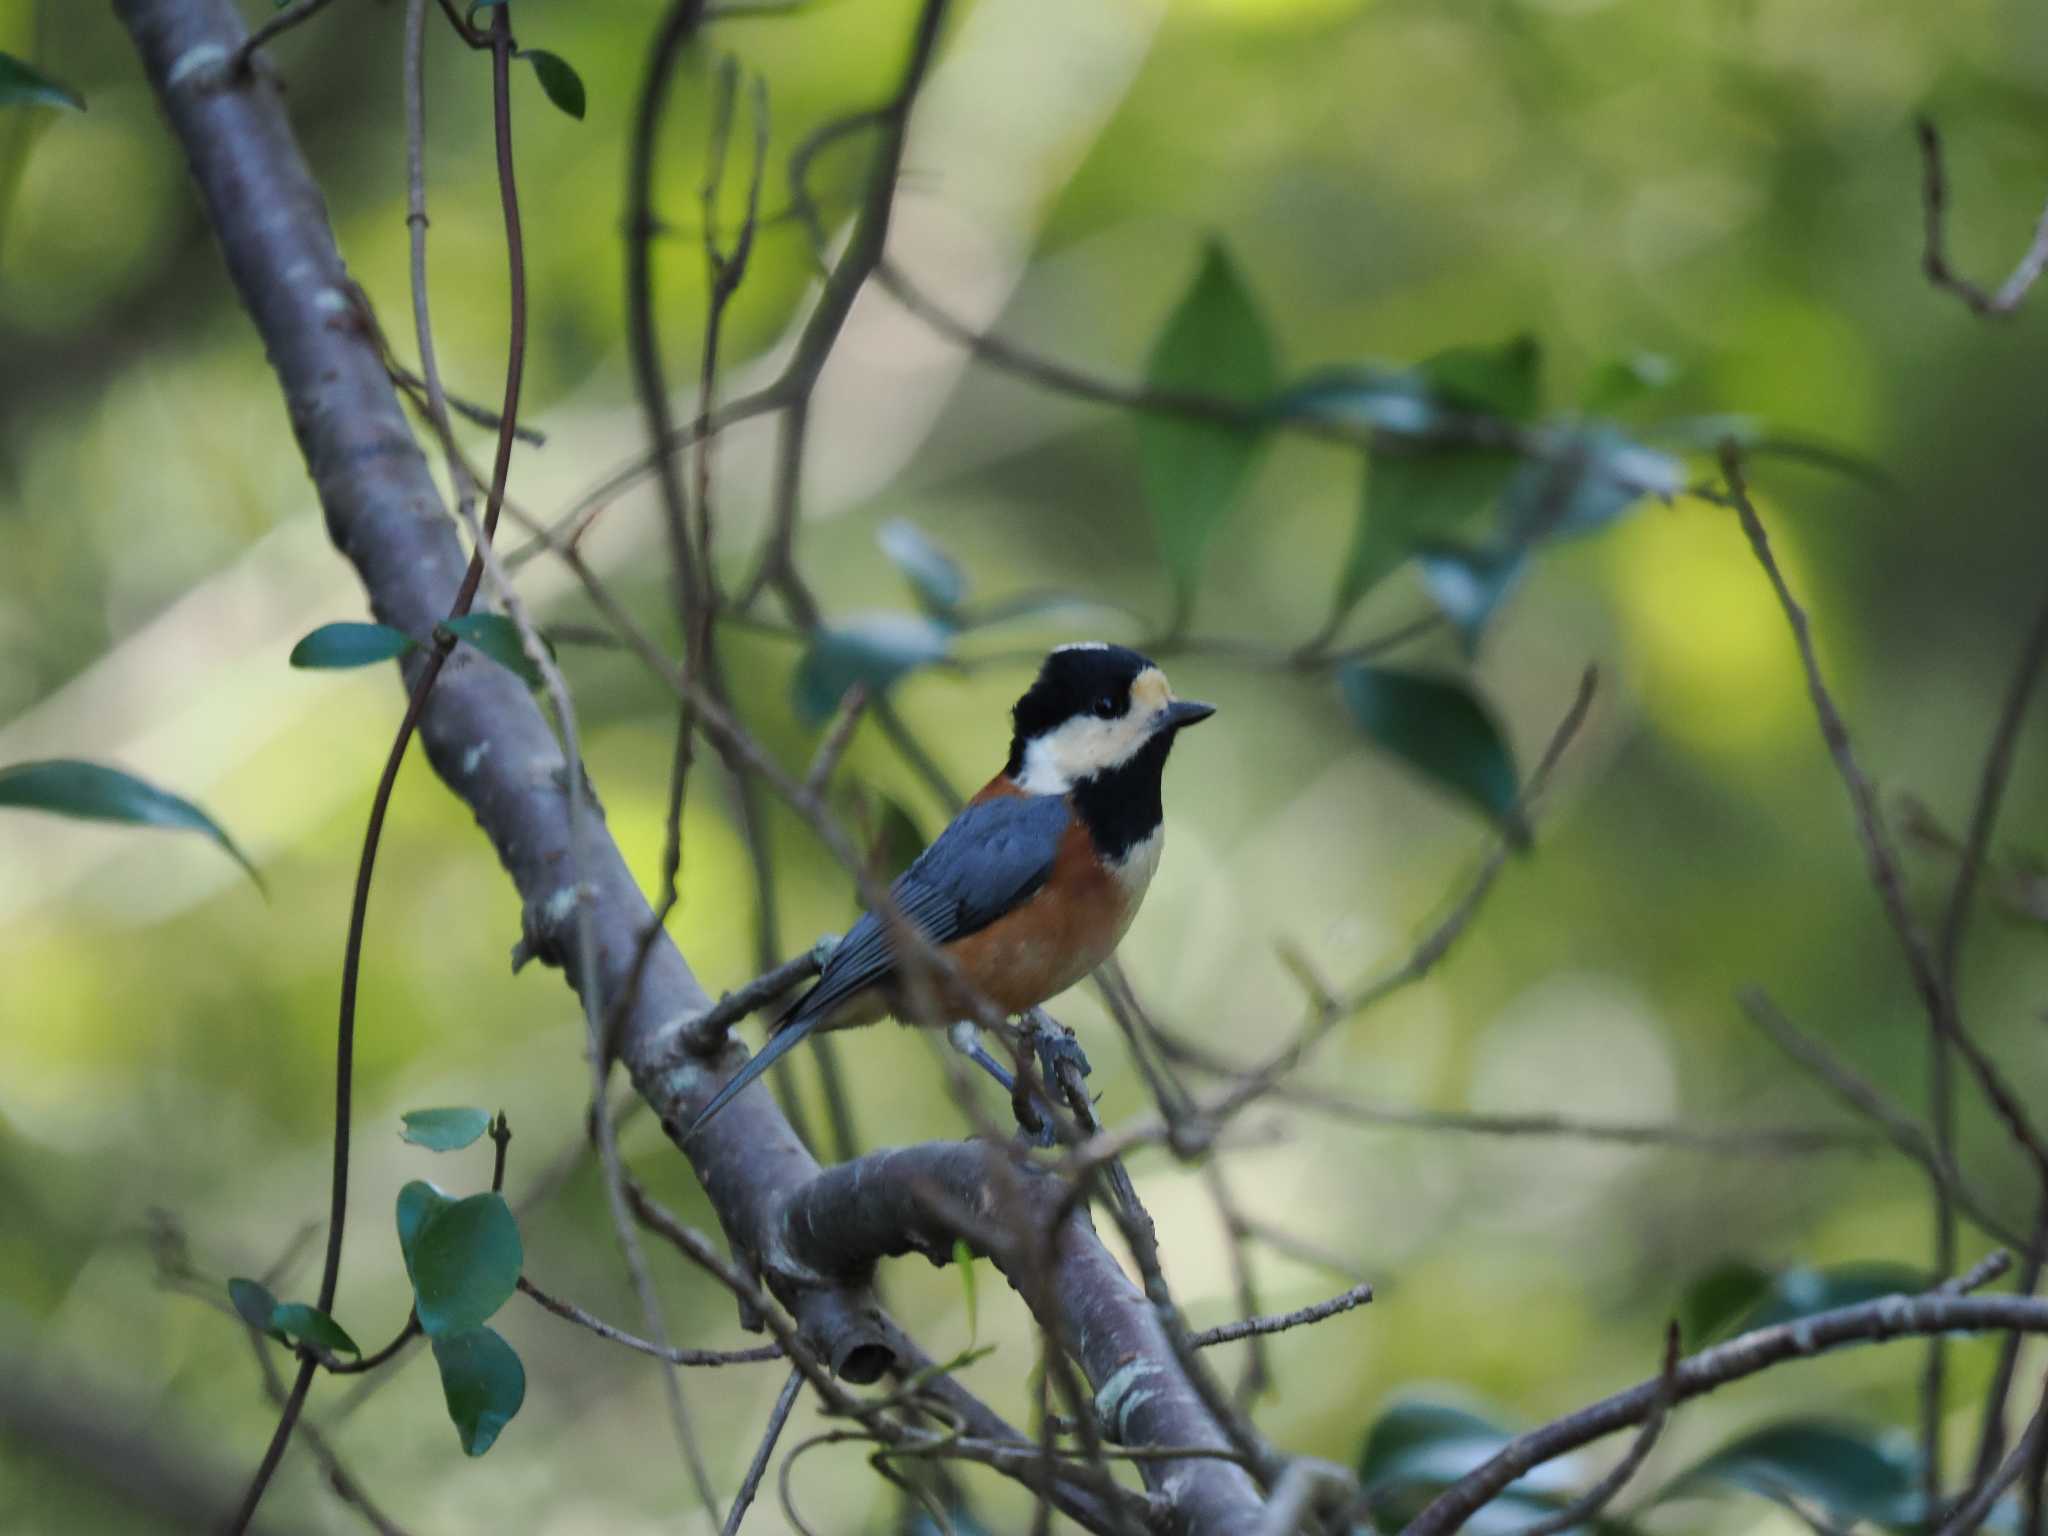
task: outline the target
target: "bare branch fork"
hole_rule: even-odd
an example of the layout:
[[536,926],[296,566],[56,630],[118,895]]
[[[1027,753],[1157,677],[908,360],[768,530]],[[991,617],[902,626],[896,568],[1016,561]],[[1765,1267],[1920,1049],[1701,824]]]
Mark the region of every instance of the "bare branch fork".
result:
[[[348,309],[350,284],[313,183],[271,86],[254,75],[232,79],[219,70],[245,36],[229,0],[119,0],[118,8],[187,158],[236,286],[272,361],[335,544],[358,569],[377,618],[410,634],[431,634],[464,584],[465,559],[376,347],[360,328],[335,323]],[[822,1170],[773,1106],[745,1095],[685,1148],[734,1249],[749,1256],[809,1350],[856,1384],[926,1363],[873,1302],[869,1266],[884,1254],[934,1246],[945,1228],[900,1179],[938,1174],[967,1204],[986,1206],[990,1179],[1057,1187],[992,1166],[1005,1155],[974,1144],[947,1144],[863,1160],[860,1169]],[[419,734],[436,772],[474,812],[525,902],[529,951],[562,967],[585,998],[618,998],[628,991],[627,967],[653,915],[590,800],[580,850],[572,833],[568,767],[556,736],[517,679],[490,662],[455,652],[419,711]],[[1118,1432],[1129,1447],[1183,1447],[1190,1455],[1140,1464],[1176,1527],[1191,1532],[1243,1532],[1256,1522],[1260,1496],[1175,1357],[1152,1303],[1122,1274],[1081,1210],[1065,1217],[1058,1266],[1030,1298],[1072,1343],[1093,1389],[1143,1374],[1146,1391],[1126,1394]],[[740,1060],[738,1050],[694,1027],[713,1008],[681,954],[664,935],[652,945],[617,1041],[636,1086],[676,1137]],[[1043,1479],[1053,1504],[1091,1530],[1119,1529],[1129,1520],[1128,1498],[1063,1471]],[[970,1398],[974,1433],[1023,1448],[1003,1469],[1030,1482],[1042,1471],[1036,1448]],[[580,917],[599,940],[585,957],[570,936]],[[709,1061],[677,1051],[691,1043],[717,1052]]]

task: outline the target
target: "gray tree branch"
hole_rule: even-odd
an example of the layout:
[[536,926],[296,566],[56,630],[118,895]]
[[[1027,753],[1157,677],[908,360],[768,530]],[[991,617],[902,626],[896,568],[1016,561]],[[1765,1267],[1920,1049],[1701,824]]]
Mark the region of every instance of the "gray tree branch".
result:
[[[246,34],[228,0],[115,0],[195,179],[236,288],[266,347],[336,547],[355,565],[377,619],[424,640],[444,613],[463,573],[464,555],[374,343],[358,315],[322,202],[272,86],[227,67]],[[947,1226],[917,1193],[928,1179],[956,1200],[976,1201],[998,1153],[970,1144],[911,1149],[824,1172],[765,1095],[744,1095],[685,1147],[727,1237],[797,1320],[803,1339],[845,1379],[859,1384],[916,1364],[868,1288],[877,1258],[931,1245]],[[419,732],[434,770],[475,815],[525,903],[524,951],[564,969],[578,993],[604,1000],[624,996],[638,939],[652,916],[594,802],[586,807],[580,883],[573,876],[568,764],[538,708],[509,672],[471,655],[451,658],[426,707]],[[1146,1302],[1079,1215],[1067,1219],[1046,1288],[1026,1294],[1076,1347],[1099,1399],[1143,1380],[1119,1426],[1127,1443],[1224,1448],[1224,1438],[1178,1367]],[[744,1056],[728,1044],[706,1059],[686,1047],[724,1039],[694,1027],[713,1006],[678,949],[664,935],[649,952],[618,1045],[636,1087],[675,1139]],[[1187,1533],[1243,1532],[1256,1521],[1260,1499],[1249,1477],[1227,1462],[1206,1458],[1144,1462],[1144,1476]],[[1081,1478],[1059,1478],[1052,1489],[1058,1507],[1093,1530],[1114,1524],[1101,1496]],[[571,938],[580,908],[598,939],[586,969]],[[1033,1176],[1019,1187],[1059,1195],[1057,1183]]]

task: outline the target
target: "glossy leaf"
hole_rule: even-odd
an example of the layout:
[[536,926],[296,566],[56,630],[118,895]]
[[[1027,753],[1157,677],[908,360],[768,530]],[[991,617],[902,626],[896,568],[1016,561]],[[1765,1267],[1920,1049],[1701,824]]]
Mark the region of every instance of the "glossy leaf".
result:
[[813,723],[829,718],[846,692],[858,682],[874,694],[882,693],[904,676],[947,657],[954,635],[951,627],[928,617],[906,614],[884,613],[854,617],[818,631],[799,665],[795,679],[795,704],[800,715]]
[[515,1350],[491,1328],[476,1328],[431,1339],[434,1357],[439,1368],[449,1417],[456,1427],[464,1453],[475,1458],[486,1453],[522,1406],[526,1387],[525,1370]]
[[415,642],[399,630],[381,624],[357,622],[338,622],[324,625],[307,634],[294,646],[289,658],[290,666],[302,669],[339,669],[360,667],[395,659],[412,649]]
[[1548,457],[1523,462],[1505,491],[1505,539],[1514,544],[1595,531],[1612,523],[1646,497],[1666,499],[1679,493],[1685,485],[1682,465],[1670,455],[1640,445],[1611,425],[1597,424],[1577,430],[1562,441]]
[[1589,381],[1580,406],[1588,415],[1609,413],[1633,404],[1670,386],[1678,376],[1677,366],[1668,358],[1658,354],[1639,352],[1604,363]]
[[491,1118],[487,1112],[474,1107],[451,1107],[410,1111],[403,1114],[402,1140],[436,1151],[458,1150],[475,1142],[488,1130]]
[[1492,505],[1517,469],[1512,455],[1478,449],[1419,449],[1411,452],[1377,451],[1370,453],[1360,514],[1340,578],[1338,594],[1339,612],[1347,612],[1368,591],[1414,554],[1420,542],[1455,531]]
[[26,61],[8,53],[0,52],[0,108],[19,105],[40,105],[84,111],[87,104],[78,93],[47,75]]
[[523,1249],[516,1220],[501,1194],[486,1192],[449,1204],[428,1214],[412,1238],[409,1265],[421,1329],[432,1338],[461,1333],[485,1323],[512,1296],[523,1265]]
[[346,1353],[361,1357],[361,1349],[331,1316],[315,1308],[301,1303],[287,1303],[276,1306],[270,1317],[275,1330],[291,1340],[305,1342],[333,1354]]
[[1746,1434],[1713,1454],[1675,1480],[1664,1496],[1696,1494],[1720,1487],[1739,1488],[1773,1498],[1801,1497],[1821,1503],[1843,1524],[1860,1519],[1893,1526],[1916,1524],[1921,1509],[1916,1459],[1898,1433],[1880,1434],[1860,1425],[1817,1419],[1788,1419]]
[[881,527],[877,537],[883,551],[909,581],[921,606],[933,617],[950,623],[967,592],[967,583],[959,566],[910,521],[895,518]]
[[545,50],[529,49],[520,51],[519,56],[531,64],[544,91],[555,106],[566,114],[580,121],[584,118],[587,104],[585,87],[576,70],[557,54]]
[[1771,1288],[1773,1277],[1768,1270],[1741,1260],[1723,1260],[1695,1278],[1687,1288],[1678,1307],[1682,1338],[1688,1347],[1694,1348],[1735,1331],[1734,1323],[1751,1311]]
[[519,677],[530,687],[539,687],[543,680],[541,673],[524,649],[517,627],[509,617],[495,613],[473,613],[447,621],[442,625],[445,629]]
[[[1259,455],[1263,434],[1259,429],[1148,412],[1137,422],[1141,479],[1154,521],[1162,557],[1182,615],[1189,606],[1211,541],[1233,506]],[[1222,246],[1211,242],[1193,282],[1168,319],[1151,352],[1146,377],[1148,387],[1157,391],[1201,393],[1259,407],[1272,394],[1277,381],[1273,343],[1255,301]]]
[[[1503,1448],[1513,1436],[1510,1431],[1468,1406],[1427,1398],[1398,1399],[1375,1420],[1362,1449],[1359,1465],[1361,1488],[1377,1508],[1412,1504],[1415,1509],[1431,1495],[1475,1469]],[[1569,1495],[1576,1474],[1568,1460],[1547,1462],[1509,1486],[1507,1497],[1524,1501],[1549,1502]]]
[[396,1206],[397,1233],[408,1274],[412,1274],[416,1239],[430,1217],[455,1203],[454,1199],[426,1181],[415,1180],[407,1183],[400,1191]]
[[1535,417],[1540,405],[1540,347],[1534,338],[1525,334],[1496,345],[1464,345],[1440,352],[1418,364],[1416,371],[1442,400],[1468,411],[1520,420]]
[[53,759],[0,767],[0,807],[37,810],[70,817],[201,832],[229,854],[261,888],[263,884],[252,863],[221,827],[201,809],[190,802],[115,768],[81,760]]
[[1529,563],[1525,550],[1492,552],[1449,545],[1431,545],[1421,550],[1418,557],[1424,585],[1436,605],[1458,631],[1468,656],[1476,653],[1481,635],[1498,607],[1517,586]]
[[1919,1270],[1893,1263],[1863,1262],[1821,1268],[1793,1267],[1771,1278],[1749,1307],[1730,1321],[1729,1333],[1766,1327],[1895,1294],[1916,1295],[1929,1287],[1929,1277]]
[[1518,809],[1519,781],[1512,754],[1504,735],[1488,709],[1466,686],[1452,678],[1353,664],[1340,669],[1338,685],[1354,720],[1372,741],[1442,787],[1472,803],[1489,815],[1516,847],[1527,847],[1527,831]]
[[228,1280],[228,1293],[235,1310],[245,1323],[254,1328],[276,1336],[273,1320],[278,1304],[272,1292],[258,1281],[239,1277]]

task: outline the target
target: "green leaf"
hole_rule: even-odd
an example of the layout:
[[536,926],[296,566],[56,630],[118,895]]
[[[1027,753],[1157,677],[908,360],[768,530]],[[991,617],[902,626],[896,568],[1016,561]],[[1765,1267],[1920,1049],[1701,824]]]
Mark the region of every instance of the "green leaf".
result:
[[274,1337],[283,1338],[273,1321],[278,1305],[273,1293],[258,1281],[239,1277],[228,1280],[228,1293],[238,1315],[250,1326]]
[[[1405,1491],[1426,1497],[1461,1478],[1492,1457],[1514,1437],[1508,1429],[1470,1407],[1435,1399],[1418,1397],[1397,1400],[1375,1421],[1362,1449],[1359,1466],[1361,1490],[1378,1504]],[[1568,1461],[1546,1462],[1509,1486],[1508,1495],[1525,1500],[1549,1501],[1568,1496],[1575,1477]]]
[[84,111],[87,106],[82,96],[14,55],[0,52],[0,107],[16,105],[42,105]]
[[348,1353],[360,1358],[362,1351],[348,1334],[326,1313],[304,1303],[277,1304],[271,1315],[273,1328],[289,1339],[309,1343],[333,1354]]
[[114,768],[81,760],[52,759],[0,767],[0,806],[37,810],[78,818],[202,832],[230,855],[262,890],[264,883],[251,862],[221,827],[196,805]]
[[402,1115],[403,1128],[401,1134],[403,1140],[436,1151],[450,1151],[469,1146],[482,1136],[489,1127],[491,1118],[487,1112],[474,1107],[451,1107],[409,1111]]
[[1820,1419],[1794,1418],[1771,1424],[1737,1439],[1677,1478],[1663,1497],[1703,1493],[1722,1487],[1740,1488],[1772,1498],[1801,1497],[1819,1502],[1845,1524],[1859,1519],[1892,1526],[1914,1526],[1921,1515],[1916,1459],[1902,1435],[1876,1433],[1862,1426]]
[[915,525],[904,519],[895,519],[883,525],[876,536],[883,551],[909,581],[921,606],[933,617],[950,624],[967,592],[967,583],[958,565],[923,534]]
[[960,1274],[970,1334],[970,1348],[978,1340],[978,1313],[977,1278],[974,1253],[965,1240],[956,1238],[953,1247],[953,1261]]
[[353,622],[338,622],[324,625],[307,634],[294,646],[289,658],[290,666],[303,669],[336,669],[361,667],[397,658],[414,648],[415,642],[400,631],[382,624]]
[[1339,683],[1343,698],[1356,723],[1374,742],[1444,788],[1475,804],[1493,818],[1514,846],[1526,849],[1529,836],[1518,807],[1518,774],[1505,736],[1485,705],[1459,681],[1445,677],[1353,664],[1339,670]]
[[1684,489],[1683,467],[1674,457],[1638,444],[1609,424],[1593,424],[1567,435],[1548,457],[1523,462],[1505,490],[1505,539],[1512,544],[1594,531],[1613,522],[1648,495],[1666,500]]
[[1678,378],[1678,368],[1670,359],[1654,353],[1638,352],[1603,364],[1589,381],[1581,401],[1581,409],[1588,414],[1611,413],[1670,386]]
[[1529,562],[1523,549],[1496,553],[1440,543],[1423,548],[1418,555],[1424,585],[1435,603],[1459,632],[1467,657],[1476,654],[1480,637],[1495,611],[1519,582]]
[[409,1276],[413,1273],[415,1244],[420,1232],[431,1217],[455,1203],[454,1199],[426,1181],[415,1180],[407,1183],[400,1191],[396,1207],[397,1228],[401,1249]]
[[514,1292],[523,1264],[523,1249],[516,1220],[501,1194],[486,1191],[432,1211],[414,1233],[410,1247],[410,1266],[421,1329],[432,1338],[476,1329],[494,1314]]
[[1340,578],[1337,602],[1340,616],[1416,551],[1418,543],[1431,536],[1452,532],[1494,503],[1515,472],[1519,461],[1504,452],[1468,448],[1427,448],[1408,452],[1375,451],[1370,454],[1360,515]]
[[1731,1331],[1742,1332],[1792,1321],[1819,1313],[1896,1294],[1915,1295],[1927,1289],[1931,1281],[1923,1272],[1904,1265],[1881,1262],[1861,1262],[1821,1268],[1793,1267],[1778,1274]]
[[509,617],[494,613],[473,613],[447,621],[442,627],[522,679],[530,687],[540,687],[543,679],[538,668],[526,653],[517,627]]
[[471,1457],[483,1456],[523,1405],[526,1384],[523,1366],[514,1349],[490,1328],[477,1328],[431,1339],[434,1356],[439,1367],[449,1416],[457,1429],[464,1452]]
[[1469,345],[1450,348],[1422,361],[1415,370],[1442,399],[1465,410],[1522,421],[1535,417],[1540,405],[1540,346],[1532,336],[1524,334],[1495,345]]
[[1724,1260],[1692,1280],[1680,1302],[1678,1311],[1682,1337],[1688,1347],[1696,1348],[1735,1331],[1734,1322],[1751,1311],[1771,1288],[1773,1277],[1768,1270],[1741,1260]]
[[543,89],[553,104],[566,114],[580,121],[585,117],[586,95],[584,84],[575,69],[557,54],[544,50],[520,50],[518,56],[530,62]]
[[[1252,470],[1263,440],[1260,430],[1148,412],[1137,424],[1141,478],[1181,616],[1189,608],[1209,545]],[[1212,394],[1256,407],[1266,400],[1277,384],[1273,343],[1253,298],[1220,244],[1209,244],[1195,279],[1168,319],[1150,355],[1145,382],[1152,391]]]
[[911,614],[883,613],[853,617],[818,630],[799,665],[794,682],[797,713],[813,723],[829,718],[846,692],[858,682],[873,695],[882,693],[909,673],[946,658],[954,636],[952,628],[933,619]]

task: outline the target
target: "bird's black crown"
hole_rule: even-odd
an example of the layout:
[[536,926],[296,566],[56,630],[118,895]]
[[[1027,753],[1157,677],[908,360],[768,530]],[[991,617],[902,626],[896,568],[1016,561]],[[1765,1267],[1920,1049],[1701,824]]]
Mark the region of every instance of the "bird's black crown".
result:
[[1020,763],[1024,744],[1075,717],[1088,714],[1120,715],[1128,708],[1133,681],[1154,664],[1142,654],[1123,646],[1100,644],[1063,646],[1048,655],[1031,687],[1013,707],[1012,764]]

